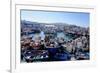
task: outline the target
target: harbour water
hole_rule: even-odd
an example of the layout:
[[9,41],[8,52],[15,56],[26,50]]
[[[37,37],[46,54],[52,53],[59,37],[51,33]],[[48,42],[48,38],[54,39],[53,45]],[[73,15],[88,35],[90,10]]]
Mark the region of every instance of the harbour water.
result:
[[[72,36],[68,34],[66,34],[62,32],[57,32],[55,36],[55,38],[62,38],[66,41],[72,40],[73,36]],[[41,40],[45,40],[44,39],[46,35],[42,30],[40,33],[32,33],[27,36],[33,37],[32,38],[32,40],[34,40],[39,37],[41,37]]]

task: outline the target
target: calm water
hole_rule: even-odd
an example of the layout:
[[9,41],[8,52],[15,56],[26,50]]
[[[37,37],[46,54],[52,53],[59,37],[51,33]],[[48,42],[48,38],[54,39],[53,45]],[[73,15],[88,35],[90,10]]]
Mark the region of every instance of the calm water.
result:
[[72,37],[67,34],[66,36],[63,32],[57,32],[57,37],[59,38],[63,38],[67,41],[72,39]]
[[[57,38],[55,37],[60,38],[65,38],[63,39],[67,41],[72,39],[72,37],[70,35],[66,34],[65,34],[62,32],[57,32],[56,36],[54,37]],[[33,34],[35,33],[28,35],[34,38],[31,38],[34,40],[39,37],[41,37],[41,38],[43,41],[46,35],[42,30],[40,33],[37,33]]]

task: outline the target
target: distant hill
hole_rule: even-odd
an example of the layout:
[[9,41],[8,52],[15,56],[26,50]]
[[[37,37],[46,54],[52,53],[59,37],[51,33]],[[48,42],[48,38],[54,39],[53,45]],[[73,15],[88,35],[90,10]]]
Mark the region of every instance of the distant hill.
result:
[[[29,21],[23,20],[21,20],[21,25],[28,25],[26,26],[31,25],[41,25],[39,26],[43,25],[41,26],[45,25],[49,25],[62,26],[72,27],[75,28],[75,27],[82,28],[86,28],[86,27],[84,27],[78,26],[74,24],[62,23],[42,23]],[[87,29],[88,28],[90,27],[87,27]]]

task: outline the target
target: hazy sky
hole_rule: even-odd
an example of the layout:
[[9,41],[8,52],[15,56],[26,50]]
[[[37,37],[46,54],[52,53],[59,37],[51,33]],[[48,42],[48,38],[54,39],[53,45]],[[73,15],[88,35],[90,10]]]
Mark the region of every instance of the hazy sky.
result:
[[63,23],[74,24],[79,26],[88,27],[89,25],[89,17],[90,17],[89,13],[75,12],[57,12],[43,11],[36,11],[32,10],[34,11],[30,10],[21,10],[21,20],[31,21],[36,22],[51,23],[60,23],[58,22]]

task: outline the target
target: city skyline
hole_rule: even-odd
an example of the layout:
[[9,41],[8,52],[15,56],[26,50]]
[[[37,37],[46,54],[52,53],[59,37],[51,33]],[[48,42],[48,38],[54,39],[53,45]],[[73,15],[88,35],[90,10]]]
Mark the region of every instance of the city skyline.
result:
[[83,27],[89,27],[89,22],[90,18],[89,20],[90,14],[89,13],[75,12],[63,12],[59,11],[61,12],[47,11],[42,11],[28,10],[21,10],[21,20],[32,21],[32,22],[47,23],[61,23],[72,24]]

